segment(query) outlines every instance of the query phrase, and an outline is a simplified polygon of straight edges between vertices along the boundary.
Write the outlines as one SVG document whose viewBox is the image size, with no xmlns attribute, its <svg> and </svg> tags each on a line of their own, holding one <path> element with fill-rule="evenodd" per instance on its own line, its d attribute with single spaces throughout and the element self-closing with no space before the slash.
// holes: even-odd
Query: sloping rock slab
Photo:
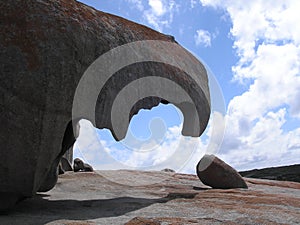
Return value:
<svg viewBox="0 0 300 225">
<path fill-rule="evenodd" d="M 98 173 L 79 173 L 69 172 L 61 175 L 55 188 L 44 194 L 22 202 L 8 215 L 0 216 L 0 225 L 12 224 L 17 225 L 33 225 L 49 224 L 53 225 L 70 224 L 127 224 L 139 224 L 138 222 L 148 221 L 161 224 L 295 224 L 299 223 L 300 199 L 300 183 L 263 180 L 246 178 L 249 189 L 231 189 L 223 190 L 210 188 L 202 184 L 196 175 L 176 174 L 157 172 L 123 171 L 111 171 L 111 173 L 122 174 L 122 178 L 130 180 L 134 177 L 141 180 L 151 176 L 155 179 L 161 179 L 164 175 L 166 180 L 156 184 L 143 186 L 128 186 L 109 181 Z"/>
</svg>

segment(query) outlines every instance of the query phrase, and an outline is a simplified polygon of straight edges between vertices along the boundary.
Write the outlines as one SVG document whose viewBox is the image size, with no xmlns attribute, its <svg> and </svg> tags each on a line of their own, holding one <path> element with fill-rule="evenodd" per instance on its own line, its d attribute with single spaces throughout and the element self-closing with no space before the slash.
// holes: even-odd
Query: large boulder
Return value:
<svg viewBox="0 0 300 225">
<path fill-rule="evenodd" d="M 210 100 L 207 75 L 205 68 L 198 60 L 176 43 L 173 37 L 162 34 L 146 27 L 112 15 L 98 11 L 74 0 L 1 0 L 0 7 L 0 109 L 1 113 L 0 120 L 1 127 L 0 134 L 0 157 L 2 161 L 0 165 L 0 210 L 5 210 L 24 197 L 30 197 L 38 191 L 49 191 L 57 182 L 58 167 L 60 160 L 67 150 L 71 148 L 78 134 L 78 121 L 83 118 L 88 119 L 98 128 L 109 128 L 117 140 L 122 139 L 125 135 L 131 117 L 142 108 L 149 109 L 161 103 L 173 103 L 181 109 L 185 117 L 183 128 L 183 135 L 199 136 L 206 127 L 210 113 Z M 136 52 L 142 49 L 146 55 L 155 55 L 152 60 L 133 63 L 117 71 L 106 81 L 97 98 L 95 108 L 88 106 L 79 108 L 76 117 L 72 116 L 74 97 L 83 74 L 98 57 L 119 46 L 146 40 L 152 40 L 144 50 L 142 42 L 139 48 L 132 49 L 127 55 L 123 56 L 124 60 L 132 59 L 131 55 L 140 56 Z M 162 77 L 177 84 L 187 93 L 194 104 L 180 104 L 173 99 L 174 94 L 170 94 L 169 98 L 155 94 L 144 96 L 136 102 L 124 103 L 126 107 L 130 107 L 130 111 L 119 110 L 120 119 L 125 117 L 117 127 L 123 127 L 118 132 L 112 125 L 112 109 L 114 100 L 125 86 L 134 81 L 143 78 L 153 76 Z M 188 69 L 198 76 L 192 77 L 183 70 L 175 66 L 176 62 L 188 65 Z M 162 90 L 165 86 L 160 82 L 147 83 L 150 90 Z M 95 113 L 95 119 L 85 112 L 91 108 Z M 106 76 L 106 70 L 97 75 L 96 79 Z M 134 94 L 138 97 L 142 90 L 136 89 Z M 161 46 L 161 42 L 168 43 L 169 48 Z M 88 92 L 92 89 L 88 86 L 83 89 Z M 162 63 L 166 61 L 171 63 Z"/>
<path fill-rule="evenodd" d="M 205 155 L 199 162 L 196 168 L 196 171 L 199 178 L 203 184 L 210 186 L 213 188 L 221 189 L 240 188 L 248 188 L 246 183 L 239 173 L 233 168 L 217 157 L 213 155 Z"/>
</svg>

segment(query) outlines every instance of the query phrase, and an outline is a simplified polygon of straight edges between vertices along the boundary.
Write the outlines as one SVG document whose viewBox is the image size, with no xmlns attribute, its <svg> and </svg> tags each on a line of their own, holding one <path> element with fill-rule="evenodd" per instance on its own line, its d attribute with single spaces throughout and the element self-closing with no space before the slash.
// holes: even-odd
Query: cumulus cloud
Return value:
<svg viewBox="0 0 300 225">
<path fill-rule="evenodd" d="M 246 86 L 247 90 L 242 94 L 233 98 L 229 104 L 226 118 L 227 127 L 222 149 L 222 156 L 235 166 L 241 169 L 247 167 L 261 167 L 293 163 L 299 163 L 300 154 L 299 137 L 299 129 L 283 128 L 287 121 L 293 119 L 299 123 L 300 113 L 299 101 L 300 83 L 300 30 L 294 28 L 300 19 L 299 9 L 300 3 L 292 0 L 286 1 L 262 1 L 256 0 L 250 1 L 216 0 L 201 0 L 201 5 L 225 9 L 230 17 L 232 22 L 231 35 L 234 40 L 234 48 L 239 59 L 232 69 L 234 81 Z"/>
<path fill-rule="evenodd" d="M 224 132 L 224 127 L 218 125 L 224 124 L 224 116 L 218 112 L 214 112 L 212 115 L 205 133 L 201 138 L 185 137 L 181 135 L 182 123 L 174 126 L 168 127 L 165 133 L 163 141 L 157 138 L 145 140 L 142 144 L 138 143 L 139 148 L 132 147 L 137 143 L 127 143 L 131 141 L 130 138 L 125 145 L 120 142 L 118 143 L 114 141 L 111 135 L 102 136 L 106 131 L 100 131 L 100 137 L 98 132 L 88 120 L 80 120 L 80 133 L 74 148 L 74 157 L 78 157 L 82 158 L 98 170 L 123 169 L 152 170 L 161 170 L 165 168 L 169 168 L 181 173 L 195 173 L 195 167 L 204 154 L 216 154 L 219 150 L 220 144 L 222 140 Z"/>
<path fill-rule="evenodd" d="M 207 47 L 211 46 L 211 34 L 206 30 L 199 29 L 198 31 L 197 29 L 195 36 L 194 35 L 196 46 L 202 46 Z"/>
<path fill-rule="evenodd" d="M 134 7 L 135 7 L 142 13 L 143 21 L 155 29 L 161 32 L 165 29 L 163 28 L 169 27 L 173 21 L 174 13 L 178 12 L 179 5 L 173 0 L 125 0 L 129 3 Z"/>
<path fill-rule="evenodd" d="M 184 165 L 189 162 L 191 156 L 194 155 L 195 149 L 198 153 L 204 151 L 205 147 L 199 138 L 190 138 L 181 136 L 182 124 L 168 128 L 166 132 L 164 141 L 158 144 L 153 140 L 145 140 L 144 145 L 137 149 L 128 148 L 120 143 L 109 144 L 109 141 L 100 140 L 95 129 L 89 121 L 83 120 L 80 122 L 81 128 L 81 132 L 76 142 L 74 149 L 74 157 L 78 157 L 82 158 L 96 169 L 100 170 L 115 169 L 137 169 L 142 170 L 144 169 L 159 170 L 166 168 L 171 168 L 178 171 L 183 168 Z"/>
<path fill-rule="evenodd" d="M 159 16 L 161 16 L 165 14 L 167 9 L 166 8 L 166 4 L 165 6 L 161 0 L 149 0 L 148 3 L 151 8 L 152 11 L 154 15 Z"/>
<path fill-rule="evenodd" d="M 102 139 L 100 140 L 96 132 L 96 130 L 90 122 L 86 120 L 82 120 L 79 122 L 80 126 L 80 132 L 78 137 L 75 143 L 73 148 L 74 152 L 74 158 L 78 157 L 89 163 L 95 167 L 96 169 L 97 165 L 102 165 L 108 168 L 108 164 L 113 164 L 113 160 L 110 159 L 109 154 L 110 150 L 108 141 Z"/>
<path fill-rule="evenodd" d="M 144 17 L 148 23 L 156 29 L 162 32 L 165 27 L 169 27 L 173 20 L 174 13 L 178 10 L 178 6 L 175 2 L 174 0 L 148 0 L 148 4 L 150 7 L 149 9 L 144 11 Z"/>
</svg>

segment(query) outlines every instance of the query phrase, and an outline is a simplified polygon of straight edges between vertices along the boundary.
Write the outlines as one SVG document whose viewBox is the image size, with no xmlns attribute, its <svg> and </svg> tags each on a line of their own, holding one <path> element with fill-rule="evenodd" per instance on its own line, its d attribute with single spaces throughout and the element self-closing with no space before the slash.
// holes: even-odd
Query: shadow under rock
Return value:
<svg viewBox="0 0 300 225">
<path fill-rule="evenodd" d="M 141 209 L 157 203 L 165 203 L 171 200 L 182 198 L 190 199 L 195 197 L 196 193 L 186 194 L 188 193 L 171 193 L 167 196 L 162 198 L 154 199 L 142 198 L 124 197 L 109 199 L 81 200 L 47 200 L 38 195 L 30 199 L 28 199 L 20 203 L 6 216 L 0 217 L 0 224 L 16 224 L 14 225 L 24 224 L 24 218 L 26 217 L 31 218 L 32 224 L 39 225 L 45 224 L 57 220 L 88 220 L 107 217 L 115 217 L 123 215 L 127 213 Z"/>
</svg>

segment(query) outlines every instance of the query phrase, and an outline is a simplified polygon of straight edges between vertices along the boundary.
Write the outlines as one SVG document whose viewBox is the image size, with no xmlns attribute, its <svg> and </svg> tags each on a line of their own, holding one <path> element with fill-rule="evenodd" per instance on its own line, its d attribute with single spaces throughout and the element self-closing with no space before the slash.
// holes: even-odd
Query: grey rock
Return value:
<svg viewBox="0 0 300 225">
<path fill-rule="evenodd" d="M 87 172 L 92 172 L 94 171 L 91 165 L 88 164 L 83 162 L 81 159 L 77 158 L 75 159 L 74 160 L 74 172 L 80 172 L 78 171 Z"/>
<path fill-rule="evenodd" d="M 165 172 L 175 173 L 176 172 L 172 169 L 166 168 L 160 171 Z"/>
<path fill-rule="evenodd" d="M 69 148 L 63 156 L 63 158 L 64 158 L 69 162 L 67 163 L 71 165 L 71 163 L 73 160 L 73 146 L 70 148 Z M 67 170 L 68 170 L 68 168 L 64 168 Z"/>
<path fill-rule="evenodd" d="M 42 192 L 52 189 L 58 180 L 58 166 L 62 157 L 73 145 L 78 135 L 78 121 L 83 118 L 90 120 L 95 119 L 94 125 L 99 128 L 109 128 L 118 140 L 122 138 L 131 118 L 142 108 L 149 109 L 161 102 L 177 104 L 169 99 L 164 99 L 159 96 L 152 96 L 144 98 L 137 102 L 129 112 L 120 111 L 120 115 L 126 115 L 126 120 L 117 127 L 124 127 L 120 135 L 116 135 L 111 123 L 111 109 L 118 92 L 131 82 L 146 76 L 160 76 L 179 84 L 189 95 L 195 104 L 196 108 L 191 110 L 188 105 L 178 105 L 185 117 L 182 134 L 187 135 L 198 136 L 205 130 L 210 114 L 210 101 L 207 76 L 204 66 L 199 65 L 198 60 L 178 45 L 172 37 L 164 35 L 151 29 L 116 16 L 104 13 L 73 0 L 2 0 L 0 4 L 0 113 L 0 123 L 3 129 L 0 130 L 0 157 L 3 163 L 0 164 L 0 210 L 10 207 L 17 201 L 26 197 L 31 197 L 38 191 Z M 168 59 L 174 62 L 181 62 L 185 60 L 184 56 L 196 66 L 189 68 L 197 73 L 202 84 L 198 87 L 193 79 L 180 69 L 163 63 L 147 62 L 138 63 L 125 67 L 113 75 L 112 79 L 108 80 L 99 94 L 95 110 L 96 118 L 86 117 L 82 115 L 72 120 L 72 110 L 74 95 L 79 82 L 87 68 L 101 55 L 116 47 L 141 40 L 158 40 L 174 44 L 174 49 L 167 49 L 170 53 Z M 195 126 L 192 119 L 198 117 L 200 126 Z M 152 52 L 159 51 L 159 47 L 153 46 Z M 155 84 L 157 90 L 163 89 L 159 84 Z"/>
<path fill-rule="evenodd" d="M 196 168 L 196 171 L 198 176 L 202 183 L 209 186 L 213 188 L 223 189 L 238 188 L 248 188 L 246 183 L 239 173 L 233 168 L 217 157 L 213 155 L 205 155 L 199 162 Z"/>
<path fill-rule="evenodd" d="M 73 171 L 72 165 L 71 165 L 70 161 L 63 156 L 60 161 L 59 166 L 59 174 L 64 174 L 64 172 L 69 171 Z"/>
</svg>

